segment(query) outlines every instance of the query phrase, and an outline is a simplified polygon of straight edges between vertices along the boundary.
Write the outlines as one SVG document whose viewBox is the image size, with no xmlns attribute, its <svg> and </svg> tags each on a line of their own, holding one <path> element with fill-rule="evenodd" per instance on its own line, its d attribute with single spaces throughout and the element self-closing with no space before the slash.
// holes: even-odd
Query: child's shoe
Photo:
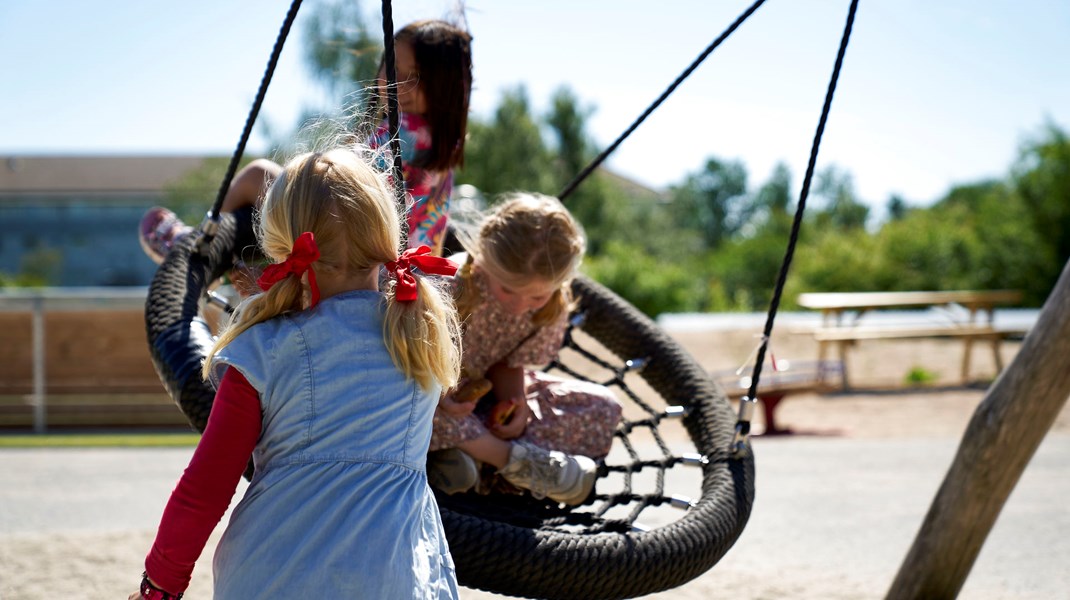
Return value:
<svg viewBox="0 0 1070 600">
<path fill-rule="evenodd" d="M 141 219 L 139 227 L 139 240 L 144 251 L 156 264 L 161 264 L 176 242 L 183 237 L 191 232 L 193 228 L 185 224 L 171 211 L 165 208 L 157 206 L 149 209 Z"/>
<path fill-rule="evenodd" d="M 535 498 L 549 497 L 553 500 L 570 505 L 578 505 L 585 501 L 593 489 L 597 474 L 597 465 L 592 459 L 579 455 L 570 455 L 555 451 L 548 451 L 527 442 L 513 442 L 508 464 L 497 473 L 512 484 L 530 491 Z"/>
<path fill-rule="evenodd" d="M 479 469 L 475 460 L 471 456 L 456 448 L 428 452 L 427 471 L 428 481 L 431 486 L 448 494 L 453 494 L 467 491 L 475 487 L 479 480 Z"/>
</svg>

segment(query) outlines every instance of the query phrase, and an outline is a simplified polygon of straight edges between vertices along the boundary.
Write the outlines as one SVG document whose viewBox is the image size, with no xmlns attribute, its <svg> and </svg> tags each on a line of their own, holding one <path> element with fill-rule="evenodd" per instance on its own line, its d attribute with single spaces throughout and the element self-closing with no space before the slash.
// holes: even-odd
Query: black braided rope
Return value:
<svg viewBox="0 0 1070 600">
<path fill-rule="evenodd" d="M 180 407 L 195 430 L 204 431 L 215 392 L 201 377 L 201 365 L 213 343 L 212 335 L 207 323 L 198 315 L 209 286 L 233 267 L 238 251 L 256 244 L 252 223 L 252 207 L 238 211 L 221 214 L 218 230 L 207 248 L 197 253 L 199 233 L 180 238 L 156 272 L 150 284 L 145 305 L 146 332 L 153 365 L 171 397 Z"/>
<path fill-rule="evenodd" d="M 209 214 L 210 219 L 217 220 L 225 197 L 232 181 L 258 115 L 287 37 L 301 4 L 301 0 L 293 0 L 283 24 L 278 35 L 260 84 L 258 92 L 246 121 L 238 144 L 232 156 L 218 192 L 216 200 Z"/>
<path fill-rule="evenodd" d="M 756 355 L 747 398 L 757 398 L 757 390 L 765 355 L 785 283 L 789 271 L 802 222 L 810 186 L 814 173 L 821 140 L 828 117 L 852 29 L 859 0 L 852 0 L 849 10 L 830 81 L 827 90 L 818 124 L 813 141 L 807 167 L 799 197 L 785 254 L 776 282 L 763 332 L 763 336 Z M 739 425 L 743 434 L 749 433 L 750 421 L 741 421 Z"/>
<path fill-rule="evenodd" d="M 604 150 L 566 186 L 558 196 L 562 201 L 569 195 L 643 122 L 705 59 L 715 49 L 763 4 L 765 0 L 757 0 L 745 11 L 696 58 L 628 128 L 608 147 Z"/>
<path fill-rule="evenodd" d="M 387 111 L 389 142 L 392 158 L 392 175 L 395 197 L 401 210 L 405 214 L 407 198 L 403 177 L 403 167 L 400 143 L 399 132 L 399 106 L 397 94 L 397 86 L 395 60 L 395 47 L 392 16 L 392 8 L 390 0 L 382 0 L 382 24 L 384 39 L 384 69 L 386 77 Z M 400 221 L 401 234 L 400 249 L 406 248 L 408 244 L 408 219 L 403 217 Z"/>
<path fill-rule="evenodd" d="M 461 585 L 510 595 L 535 598 L 629 598 L 679 586 L 707 571 L 731 548 L 748 520 L 754 496 L 754 463 L 750 448 L 738 458 L 726 454 L 734 433 L 732 408 L 721 389 L 683 348 L 634 307 L 597 283 L 581 277 L 573 285 L 580 302 L 576 320 L 558 360 L 550 368 L 617 387 L 620 399 L 633 406 L 616 434 L 615 450 L 601 467 L 594 494 L 583 506 L 570 510 L 525 496 L 468 494 L 439 497 L 443 522 Z M 208 286 L 230 268 L 239 252 L 254 242 L 250 210 L 222 215 L 219 230 L 204 254 L 193 253 L 196 235 L 182 239 L 168 255 L 150 285 L 146 306 L 146 325 L 152 361 L 166 389 L 197 431 L 204 431 L 215 392 L 200 376 L 200 366 L 211 344 L 211 333 L 198 312 Z M 684 511 L 672 510 L 669 520 L 656 511 L 666 509 L 676 495 L 669 474 L 687 468 L 695 492 Z M 672 405 L 683 407 L 684 440 L 672 440 L 661 434 Z M 649 513 L 665 522 L 645 531 L 638 528 Z M 702 457 L 697 467 L 683 465 L 685 451 Z M 634 391 L 638 380 L 653 390 L 654 399 Z M 605 372 L 601 377 L 581 375 L 592 368 Z M 640 433 L 653 440 L 643 445 Z M 620 489 L 610 489 L 611 481 L 619 482 Z"/>
</svg>

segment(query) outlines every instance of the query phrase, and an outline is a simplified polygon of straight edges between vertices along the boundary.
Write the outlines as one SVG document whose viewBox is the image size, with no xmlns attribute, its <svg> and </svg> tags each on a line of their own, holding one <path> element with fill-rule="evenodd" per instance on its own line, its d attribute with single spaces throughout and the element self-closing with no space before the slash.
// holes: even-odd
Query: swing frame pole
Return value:
<svg viewBox="0 0 1070 600">
<path fill-rule="evenodd" d="M 888 600 L 923 598 L 953 598 L 957 596 L 1001 510 L 1024 470 L 1070 396 L 1070 372 L 1063 357 L 1070 355 L 1070 266 L 1068 262 L 1014 360 L 991 386 L 969 422 L 955 457 L 910 549 L 886 596 Z"/>
</svg>

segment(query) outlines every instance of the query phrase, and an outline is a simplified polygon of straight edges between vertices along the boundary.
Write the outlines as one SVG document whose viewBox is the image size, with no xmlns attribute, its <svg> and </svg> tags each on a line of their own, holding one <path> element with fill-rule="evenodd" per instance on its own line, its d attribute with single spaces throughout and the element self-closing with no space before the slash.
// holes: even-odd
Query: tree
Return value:
<svg viewBox="0 0 1070 600">
<path fill-rule="evenodd" d="M 1000 181 L 992 180 L 954 187 L 942 200 L 925 211 L 921 217 L 940 220 L 948 232 L 967 232 L 973 238 L 970 262 L 958 266 L 968 274 L 969 287 L 983 289 L 1009 288 L 1023 290 L 1026 304 L 1035 306 L 1041 303 L 1053 284 L 1051 266 L 1057 260 L 1054 256 L 1056 250 L 1035 226 L 1035 218 L 1026 202 L 1011 184 Z"/>
<path fill-rule="evenodd" d="M 881 256 L 877 250 L 875 238 L 863 229 L 857 228 L 845 231 L 833 229 L 817 229 L 804 225 L 785 289 L 785 298 L 793 299 L 801 292 L 811 291 L 832 292 L 864 291 L 888 289 L 888 283 L 877 276 L 881 273 Z"/>
<path fill-rule="evenodd" d="M 747 190 L 747 172 L 740 161 L 724 161 L 714 158 L 709 158 L 703 170 L 695 174 L 688 175 L 683 185 L 671 189 L 672 210 L 678 227 L 700 231 L 708 249 L 715 250 L 738 233 L 749 220 L 753 211 L 753 206 L 746 194 Z"/>
<path fill-rule="evenodd" d="M 900 196 L 896 194 L 892 194 L 889 198 L 886 204 L 886 210 L 888 217 L 888 219 L 892 221 L 901 220 L 905 217 L 909 210 L 905 200 Z"/>
<path fill-rule="evenodd" d="M 824 204 L 815 214 L 814 220 L 821 228 L 830 227 L 845 230 L 860 228 L 864 228 L 869 215 L 869 208 L 858 200 L 854 190 L 853 179 L 849 173 L 834 166 L 830 166 L 818 173 L 814 193 L 818 197 L 824 199 Z"/>
<path fill-rule="evenodd" d="M 607 243 L 620 236 L 621 231 L 633 230 L 638 224 L 636 212 L 639 208 L 635 201 L 615 179 L 605 176 L 603 169 L 596 169 L 577 185 L 563 201 L 578 221 L 584 225 L 588 240 L 588 253 L 599 254 Z M 561 87 L 553 94 L 550 111 L 544 120 L 552 135 L 554 146 L 552 150 L 555 182 L 555 193 L 559 193 L 592 163 L 598 152 L 586 131 L 587 120 L 593 112 L 593 108 L 582 108 L 576 95 L 567 87 Z"/>
<path fill-rule="evenodd" d="M 336 106 L 364 106 L 366 87 L 373 82 L 378 70 L 382 52 L 381 31 L 373 34 L 364 21 L 361 2 L 352 0 L 332 0 L 315 5 L 307 20 L 305 33 L 308 43 L 305 49 L 305 61 L 312 74 L 326 89 Z"/>
<path fill-rule="evenodd" d="M 562 189 L 576 177 L 594 159 L 593 145 L 586 132 L 586 122 L 595 110 L 591 107 L 581 108 L 577 96 L 565 85 L 556 90 L 551 99 L 551 110 L 545 120 L 556 138 L 557 155 L 555 161 L 559 174 L 558 187 Z"/>
<path fill-rule="evenodd" d="M 1037 137 L 1025 144 L 1016 163 L 1012 168 L 1012 181 L 1016 191 L 1023 201 L 1031 216 L 1033 229 L 1051 250 L 1048 254 L 1050 261 L 1045 267 L 1043 276 L 1049 287 L 1059 275 L 1061 266 L 1070 256 L 1070 141 L 1066 133 L 1052 123 L 1048 123 Z"/>
<path fill-rule="evenodd" d="M 555 179 L 551 165 L 551 156 L 545 144 L 538 124 L 532 116 L 526 90 L 522 85 L 505 92 L 492 120 L 486 124 L 473 119 L 469 119 L 469 136 L 466 146 L 465 168 L 457 177 L 457 183 L 469 183 L 478 188 L 489 198 L 507 191 L 520 190 L 556 194 Z"/>
<path fill-rule="evenodd" d="M 777 163 L 770 178 L 758 191 L 754 196 L 754 210 L 751 222 L 753 234 L 757 235 L 764 231 L 787 236 L 790 231 L 791 223 L 793 218 L 794 204 L 792 197 L 791 174 L 789 167 L 783 163 Z"/>
<path fill-rule="evenodd" d="M 607 286 L 642 312 L 653 318 L 662 313 L 673 312 L 688 312 L 705 310 L 701 303 L 703 297 L 706 278 L 696 273 L 697 262 L 684 257 L 674 261 L 665 261 L 637 251 L 632 245 L 621 239 L 608 241 L 603 252 L 584 261 L 583 270 L 588 276 Z"/>
</svg>

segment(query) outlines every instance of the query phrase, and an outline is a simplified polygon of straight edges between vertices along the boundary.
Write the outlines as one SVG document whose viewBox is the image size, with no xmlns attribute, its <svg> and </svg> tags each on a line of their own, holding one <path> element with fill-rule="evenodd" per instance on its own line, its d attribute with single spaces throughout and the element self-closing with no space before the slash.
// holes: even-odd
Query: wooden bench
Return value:
<svg viewBox="0 0 1070 600">
<path fill-rule="evenodd" d="M 969 383 L 971 357 L 974 343 L 978 341 L 988 342 L 991 346 L 997 371 L 1003 368 L 1000 346 L 1004 339 L 1024 335 L 1026 331 L 1020 328 L 996 328 L 993 323 L 993 313 L 997 305 L 1014 304 L 1021 301 L 1021 293 L 1013 290 L 991 291 L 940 291 L 833 293 L 806 293 L 799 296 L 798 305 L 822 311 L 822 326 L 808 330 L 818 344 L 818 362 L 827 359 L 829 345 L 837 345 L 842 368 L 842 388 L 850 389 L 847 366 L 847 348 L 857 342 L 867 340 L 945 338 L 962 339 L 964 346 L 961 370 L 962 383 Z M 942 319 L 932 319 L 933 315 L 919 311 L 918 321 L 891 325 L 878 325 L 861 322 L 863 315 L 872 310 L 893 308 L 908 309 L 931 309 L 947 307 Z M 961 315 L 954 315 L 950 307 L 958 307 Z"/>
<path fill-rule="evenodd" d="M 756 396 L 761 405 L 765 422 L 764 434 L 775 434 L 790 433 L 790 429 L 779 426 L 776 417 L 776 411 L 780 403 L 786 396 L 801 393 L 822 393 L 831 389 L 828 383 L 832 378 L 840 374 L 842 366 L 834 361 L 812 362 L 779 360 L 780 369 L 775 371 L 768 367 L 764 368 L 760 376 Z M 729 399 L 738 401 L 749 393 L 752 379 L 753 367 L 748 366 L 742 369 L 712 372 L 711 376 L 720 384 Z"/>
</svg>

